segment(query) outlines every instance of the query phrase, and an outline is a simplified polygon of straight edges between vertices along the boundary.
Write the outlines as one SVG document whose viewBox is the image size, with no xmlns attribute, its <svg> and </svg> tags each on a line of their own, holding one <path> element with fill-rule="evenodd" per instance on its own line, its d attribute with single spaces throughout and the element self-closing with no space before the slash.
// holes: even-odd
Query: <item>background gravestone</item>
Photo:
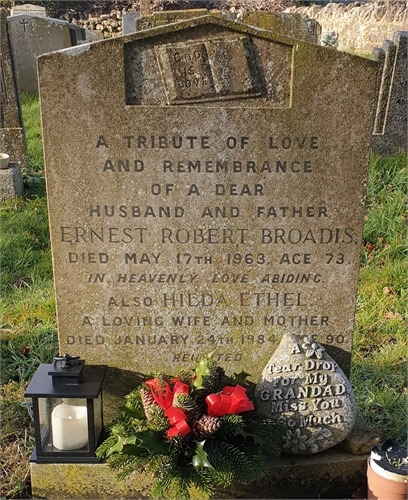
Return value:
<svg viewBox="0 0 408 500">
<path fill-rule="evenodd" d="M 27 4 L 22 4 L 20 5 L 16 5 L 12 7 L 10 15 L 12 16 L 25 13 L 31 14 L 29 15 L 46 17 L 46 11 L 45 7 L 39 5 Z"/>
<path fill-rule="evenodd" d="M 6 20 L 6 14 L 4 9 L 0 9 L 0 25 L 1 39 L 0 68 L 1 95 L 0 118 L 0 152 L 8 154 L 12 163 L 19 163 L 24 168 L 28 168 L 28 160 L 26 143 L 19 97 L 16 81 L 16 75 L 14 63 L 12 55 Z M 7 187 L 7 194 L 9 191 L 9 187 Z"/>
<path fill-rule="evenodd" d="M 122 19 L 122 35 L 127 35 L 135 32 L 136 30 L 136 20 L 141 16 L 140 12 L 136 11 L 132 12 L 130 12 L 123 14 Z"/>
<path fill-rule="evenodd" d="M 0 203 L 13 198 L 22 196 L 24 192 L 24 187 L 20 165 L 19 163 L 10 163 L 8 168 L 4 169 L 0 169 Z"/>
<path fill-rule="evenodd" d="M 376 62 L 214 17 L 203 17 L 134 34 L 49 54 L 39 57 L 39 79 L 60 350 L 84 357 L 88 363 L 105 363 L 116 369 L 133 372 L 190 368 L 201 355 L 211 351 L 228 372 L 245 370 L 257 378 L 286 331 L 316 337 L 345 372 L 349 372 L 363 220 L 372 108 L 375 92 Z M 66 96 L 76 120 L 67 120 Z M 122 387 L 116 375 L 111 381 L 118 392 Z"/>
<path fill-rule="evenodd" d="M 18 128 L 22 127 L 22 118 L 21 109 L 19 101 L 19 96 L 16 84 L 15 71 L 11 50 L 6 21 L 6 14 L 4 9 L 0 9 L 1 35 L 1 49 L 0 58 L 1 62 L 0 66 L 1 76 L 1 95 L 0 124 L 1 128 Z"/>
<path fill-rule="evenodd" d="M 19 14 L 7 18 L 11 43 L 12 51 L 16 66 L 18 87 L 20 91 L 33 92 L 37 92 L 38 88 L 36 62 L 36 57 L 42 54 L 69 47 L 75 44 L 76 37 L 72 35 L 81 29 L 76 26 L 71 25 L 67 22 L 40 16 L 34 16 L 30 14 Z"/>
<path fill-rule="evenodd" d="M 128 13 L 129 18 L 123 21 L 123 34 L 129 34 L 138 31 L 196 17 L 210 15 L 228 19 L 234 21 L 240 22 L 270 31 L 314 43 L 319 43 L 321 31 L 319 23 L 305 15 L 284 13 L 252 12 L 244 12 L 241 17 L 236 13 L 228 11 L 209 11 L 205 9 L 189 9 L 191 10 L 178 11 L 156 12 L 149 16 L 141 17 L 139 13 Z"/>
<path fill-rule="evenodd" d="M 395 32 L 394 41 L 385 41 L 382 49 L 374 49 L 373 58 L 381 63 L 382 70 L 371 146 L 374 153 L 384 155 L 393 155 L 400 149 L 408 151 L 407 122 L 408 118 L 407 107 L 408 100 L 407 96 L 408 88 L 407 83 L 408 75 L 407 54 L 408 32 Z"/>
</svg>

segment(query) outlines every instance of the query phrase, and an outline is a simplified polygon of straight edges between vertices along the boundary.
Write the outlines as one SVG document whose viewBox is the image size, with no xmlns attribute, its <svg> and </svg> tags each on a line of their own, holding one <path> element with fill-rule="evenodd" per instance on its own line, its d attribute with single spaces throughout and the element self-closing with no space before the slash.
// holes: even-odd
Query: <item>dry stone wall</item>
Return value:
<svg viewBox="0 0 408 500">
<path fill-rule="evenodd" d="M 363 54 L 370 54 L 375 47 L 381 47 L 384 40 L 388 39 L 392 40 L 395 31 L 406 31 L 408 27 L 408 5 L 406 1 L 386 1 L 381 0 L 370 3 L 354 3 L 350 4 L 330 3 L 324 7 L 316 5 L 292 8 L 286 11 L 304 14 L 319 22 L 322 27 L 322 34 L 333 31 L 337 34 L 339 42 L 338 50 L 351 50 Z"/>
<path fill-rule="evenodd" d="M 319 22 L 322 27 L 323 34 L 334 31 L 339 37 L 338 49 L 343 50 L 353 50 L 358 53 L 369 54 L 376 47 L 381 47 L 384 40 L 388 39 L 392 40 L 395 31 L 406 31 L 408 27 L 408 9 L 406 0 L 378 0 L 370 3 L 355 2 L 351 4 L 329 3 L 324 7 L 316 5 L 289 8 L 285 12 L 294 12 L 300 14 L 305 14 L 310 18 Z M 119 6 L 115 9 L 107 8 L 103 11 L 86 12 L 82 10 L 71 8 L 64 12 L 47 12 L 48 16 L 63 19 L 79 26 L 102 34 L 106 38 L 122 35 L 122 20 L 123 14 L 138 10 L 139 4 L 135 2 L 129 2 L 124 6 Z"/>
</svg>

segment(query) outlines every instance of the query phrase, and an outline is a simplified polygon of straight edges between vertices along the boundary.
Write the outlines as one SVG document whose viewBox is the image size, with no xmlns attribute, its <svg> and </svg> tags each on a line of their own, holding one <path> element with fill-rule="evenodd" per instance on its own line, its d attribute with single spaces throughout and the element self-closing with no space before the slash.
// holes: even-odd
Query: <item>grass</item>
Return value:
<svg viewBox="0 0 408 500">
<path fill-rule="evenodd" d="M 47 208 L 45 190 L 41 132 L 38 96 L 25 94 L 22 98 L 22 102 L 31 172 L 24 172 L 25 198 L 6 202 L 0 205 L 1 235 L 0 239 L 1 255 L 1 354 L 0 412 L 1 418 L 0 443 L 2 451 L 0 470 L 0 498 L 30 498 L 29 460 L 34 444 L 32 423 L 28 402 L 24 398 L 24 390 L 39 364 L 50 362 L 58 352 L 54 293 L 53 288 Z"/>
<path fill-rule="evenodd" d="M 5 498 L 29 498 L 29 473 L 28 460 L 33 447 L 32 424 L 28 405 L 23 396 L 24 388 L 40 363 L 50 362 L 57 351 L 55 305 L 53 289 L 42 154 L 41 131 L 37 96 L 23 94 L 22 99 L 31 169 L 30 175 L 26 175 L 26 194 L 23 200 L 6 202 L 0 206 L 1 225 L 2 283 L 1 377 L 0 408 L 2 417 L 0 438 L 2 449 L 0 497 Z M 401 153 L 392 158 L 372 157 L 370 164 L 366 217 L 358 294 L 351 380 L 354 387 L 358 406 L 365 419 L 383 439 L 391 438 L 399 442 L 406 441 L 407 404 L 406 363 L 407 292 L 406 287 L 407 266 L 406 253 L 406 155 Z"/>
<path fill-rule="evenodd" d="M 356 314 L 356 322 L 351 379 L 354 387 L 358 406 L 367 422 L 378 431 L 383 439 L 389 438 L 402 442 L 407 440 L 407 355 L 406 332 L 408 317 L 406 306 L 407 302 L 407 261 L 406 257 L 407 189 L 407 156 L 401 153 L 392 158 L 371 157 L 367 201 L 367 212 L 363 235 L 364 241 L 359 279 L 359 289 Z"/>
</svg>

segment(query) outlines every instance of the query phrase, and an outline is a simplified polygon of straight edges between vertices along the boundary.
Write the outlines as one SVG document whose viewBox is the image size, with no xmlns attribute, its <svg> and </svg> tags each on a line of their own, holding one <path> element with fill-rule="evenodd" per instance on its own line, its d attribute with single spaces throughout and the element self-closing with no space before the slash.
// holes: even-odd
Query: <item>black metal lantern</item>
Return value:
<svg viewBox="0 0 408 500">
<path fill-rule="evenodd" d="M 103 424 L 102 399 L 102 385 L 108 366 L 85 366 L 85 361 L 76 356 L 65 355 L 54 359 L 53 364 L 44 364 L 40 365 L 26 391 L 24 396 L 32 398 L 36 447 L 31 457 L 31 461 L 42 463 L 62 463 L 99 462 L 94 453 L 102 438 Z"/>
</svg>

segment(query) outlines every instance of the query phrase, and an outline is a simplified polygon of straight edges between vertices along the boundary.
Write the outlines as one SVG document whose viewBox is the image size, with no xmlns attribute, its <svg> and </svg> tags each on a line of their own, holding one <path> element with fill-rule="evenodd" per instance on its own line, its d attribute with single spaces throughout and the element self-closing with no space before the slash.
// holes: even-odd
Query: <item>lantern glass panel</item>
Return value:
<svg viewBox="0 0 408 500">
<path fill-rule="evenodd" d="M 53 447 L 50 439 L 51 427 L 51 423 L 52 401 L 48 398 L 38 398 L 39 416 L 40 433 L 41 441 L 41 446 L 44 451 L 50 451 Z"/>
<path fill-rule="evenodd" d="M 100 393 L 97 399 L 94 400 L 94 411 L 95 433 L 95 443 L 97 443 L 101 434 L 103 425 L 102 410 L 102 394 Z"/>
<path fill-rule="evenodd" d="M 89 452 L 87 401 L 85 398 L 48 398 L 50 399 L 39 398 L 39 411 L 42 447 L 45 452 L 52 452 L 77 450 L 83 452 Z"/>
</svg>

